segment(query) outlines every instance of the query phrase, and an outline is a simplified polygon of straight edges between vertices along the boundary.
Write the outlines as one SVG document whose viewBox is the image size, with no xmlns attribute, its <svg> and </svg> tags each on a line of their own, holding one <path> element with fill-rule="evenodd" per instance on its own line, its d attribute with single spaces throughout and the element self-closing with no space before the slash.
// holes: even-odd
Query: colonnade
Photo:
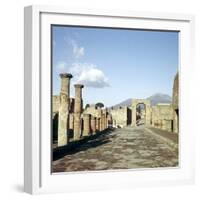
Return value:
<svg viewBox="0 0 200 200">
<path fill-rule="evenodd" d="M 60 74 L 61 81 L 60 102 L 59 109 L 58 132 L 58 147 L 67 145 L 70 141 L 75 141 L 79 140 L 83 138 L 104 130 L 108 128 L 108 115 L 106 110 L 102 110 L 101 108 L 97 108 L 99 109 L 99 117 L 92 116 L 91 114 L 84 114 L 83 111 L 83 107 L 82 90 L 85 86 L 81 84 L 76 84 L 74 85 L 75 89 L 75 94 L 74 105 L 73 109 L 71 108 L 70 101 L 70 81 L 73 77 L 71 74 L 67 73 L 62 73 L 64 74 Z M 73 138 L 69 138 L 70 132 L 74 133 L 73 134 Z"/>
</svg>

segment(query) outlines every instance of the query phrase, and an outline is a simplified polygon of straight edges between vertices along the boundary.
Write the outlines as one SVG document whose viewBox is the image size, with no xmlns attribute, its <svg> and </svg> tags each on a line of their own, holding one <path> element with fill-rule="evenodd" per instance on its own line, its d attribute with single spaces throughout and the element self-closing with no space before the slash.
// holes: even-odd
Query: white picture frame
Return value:
<svg viewBox="0 0 200 200">
<path fill-rule="evenodd" d="M 24 153 L 24 186 L 25 192 L 32 194 L 79 191 L 87 191 L 99 189 L 107 189 L 130 188 L 141 186 L 184 184 L 194 182 L 194 135 L 190 127 L 192 111 L 189 105 L 194 101 L 191 94 L 192 89 L 192 85 L 191 81 L 194 76 L 194 66 L 193 62 L 194 46 L 194 19 L 193 15 L 127 11 L 76 9 L 52 6 L 30 6 L 25 8 L 25 43 L 24 50 L 25 58 L 24 62 L 25 86 L 25 102 Z M 180 119 L 180 164 L 178 168 L 169 169 L 125 170 L 103 172 L 71 173 L 55 175 L 51 174 L 51 162 L 50 111 L 50 86 L 51 82 L 50 53 L 51 49 L 50 44 L 50 24 L 80 25 L 89 26 L 116 27 L 120 27 L 156 30 L 173 30 L 180 31 L 180 52 L 179 57 L 181 68 L 179 65 L 180 85 L 180 108 L 181 112 Z"/>
</svg>

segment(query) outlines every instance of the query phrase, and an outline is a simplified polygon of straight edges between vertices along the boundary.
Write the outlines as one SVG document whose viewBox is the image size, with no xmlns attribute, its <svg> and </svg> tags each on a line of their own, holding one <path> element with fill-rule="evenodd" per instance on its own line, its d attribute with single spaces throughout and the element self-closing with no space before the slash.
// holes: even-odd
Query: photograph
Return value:
<svg viewBox="0 0 200 200">
<path fill-rule="evenodd" d="M 179 51 L 179 31 L 144 29 L 123 28 L 65 25 L 51 24 L 51 122 L 51 173 L 105 171 L 126 170 L 147 170 L 155 168 L 163 169 L 179 167 Z"/>
</svg>

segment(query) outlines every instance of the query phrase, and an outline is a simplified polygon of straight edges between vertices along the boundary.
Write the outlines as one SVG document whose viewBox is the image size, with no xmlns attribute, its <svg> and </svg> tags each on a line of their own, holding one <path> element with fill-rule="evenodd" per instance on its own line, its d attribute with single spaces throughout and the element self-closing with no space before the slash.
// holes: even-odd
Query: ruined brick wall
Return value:
<svg viewBox="0 0 200 200">
<path fill-rule="evenodd" d="M 57 112 L 58 114 L 60 103 L 60 96 L 58 95 L 53 95 L 52 100 L 52 107 L 53 117 Z M 74 98 L 70 98 L 70 112 L 74 112 Z"/>
<path fill-rule="evenodd" d="M 52 98 L 52 110 L 54 116 L 59 110 L 60 100 L 60 96 L 58 95 L 54 95 Z"/>
<path fill-rule="evenodd" d="M 177 73 L 174 79 L 173 90 L 173 95 L 172 93 L 173 97 L 172 99 L 173 113 L 173 132 L 178 133 L 179 129 L 179 77 L 178 73 Z"/>
<path fill-rule="evenodd" d="M 164 119 L 172 120 L 173 118 L 173 109 L 171 105 L 169 104 L 157 104 L 157 105 L 152 107 L 152 117 L 153 121 L 159 119 L 161 120 Z"/>
<path fill-rule="evenodd" d="M 172 122 L 173 124 L 173 108 L 171 104 L 157 104 L 157 105 L 152 107 L 152 124 L 154 127 L 169 131 L 171 132 L 173 127 Z"/>
<path fill-rule="evenodd" d="M 94 106 L 89 106 L 91 107 L 87 107 L 87 109 L 85 109 L 83 113 L 86 114 L 90 114 L 95 117 L 100 118 L 101 117 L 101 113 L 99 112 L 98 108 L 97 108 Z"/>
<path fill-rule="evenodd" d="M 110 110 L 110 112 L 112 116 L 113 122 L 114 120 L 114 125 L 117 126 L 123 127 L 128 125 L 128 108 L 126 107 L 120 107 L 122 108 L 118 108 Z"/>
<path fill-rule="evenodd" d="M 174 109 L 178 109 L 178 108 L 179 102 L 178 104 L 179 100 L 179 96 L 178 98 L 179 94 L 178 92 L 179 84 L 179 80 L 178 73 L 177 73 L 174 80 L 173 90 L 173 94 L 172 103 Z"/>
</svg>

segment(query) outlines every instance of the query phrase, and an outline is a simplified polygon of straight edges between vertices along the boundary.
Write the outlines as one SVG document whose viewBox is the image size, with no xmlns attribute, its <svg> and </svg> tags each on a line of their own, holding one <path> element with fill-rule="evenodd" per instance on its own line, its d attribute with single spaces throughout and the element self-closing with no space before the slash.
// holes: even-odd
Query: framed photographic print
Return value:
<svg viewBox="0 0 200 200">
<path fill-rule="evenodd" d="M 74 9 L 46 6 L 31 6 L 25 8 L 25 191 L 29 193 L 42 193 L 75 191 L 156 185 L 192 183 L 194 178 L 194 135 L 190 129 L 192 111 L 189 104 L 192 104 L 193 100 L 191 93 L 192 85 L 190 81 L 194 76 L 193 63 L 193 52 L 194 38 L 193 34 L 194 22 L 193 16 L 179 14 L 147 13 L 127 11 L 94 10 Z"/>
</svg>

